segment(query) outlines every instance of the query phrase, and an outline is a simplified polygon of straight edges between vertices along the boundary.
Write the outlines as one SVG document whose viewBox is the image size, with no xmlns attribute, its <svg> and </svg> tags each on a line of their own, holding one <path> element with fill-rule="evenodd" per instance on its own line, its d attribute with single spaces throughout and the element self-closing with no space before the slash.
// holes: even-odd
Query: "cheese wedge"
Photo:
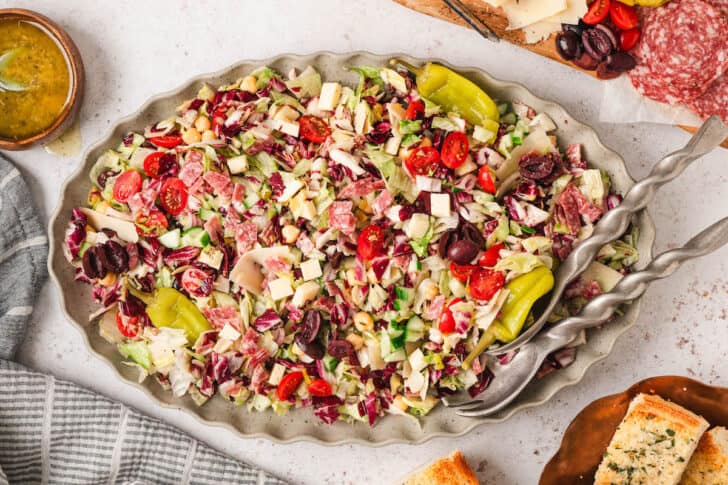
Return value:
<svg viewBox="0 0 728 485">
<path fill-rule="evenodd" d="M 723 427 L 716 427 L 703 435 L 694 454 L 693 454 L 683 475 L 680 485 L 719 485 L 728 484 L 728 430 Z"/>
<path fill-rule="evenodd" d="M 639 394 L 632 401 L 624 418 L 618 427 L 611 441 L 595 476 L 595 485 L 623 485 L 632 484 L 655 485 L 674 485 L 678 484 L 690 458 L 696 448 L 701 437 L 709 425 L 706 420 L 674 403 L 666 401 L 659 396 Z"/>
<path fill-rule="evenodd" d="M 512 0 L 504 3 L 500 6 L 507 15 L 509 22 L 508 30 L 520 29 L 562 12 L 567 9 L 567 4 L 566 0 Z"/>
<path fill-rule="evenodd" d="M 479 485 L 477 478 L 458 449 L 448 456 L 440 459 L 431 464 L 419 472 L 415 472 L 402 482 L 402 485 Z"/>
</svg>

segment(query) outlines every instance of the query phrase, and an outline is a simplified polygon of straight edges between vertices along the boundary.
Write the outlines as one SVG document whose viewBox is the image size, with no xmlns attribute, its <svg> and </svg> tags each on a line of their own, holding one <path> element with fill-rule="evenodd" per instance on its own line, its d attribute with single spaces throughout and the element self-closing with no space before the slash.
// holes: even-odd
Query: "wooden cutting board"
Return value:
<svg viewBox="0 0 728 485">
<path fill-rule="evenodd" d="M 552 34 L 551 37 L 535 44 L 526 44 L 524 32 L 517 30 L 506 30 L 508 22 L 502 11 L 479 0 L 461 0 L 465 5 L 498 35 L 501 39 L 568 66 L 596 78 L 595 72 L 582 69 L 570 62 L 563 60 L 558 53 L 555 46 L 555 38 L 557 33 Z M 468 24 L 464 21 L 441 0 L 393 0 L 406 7 L 424 14 L 470 28 Z M 698 129 L 694 127 L 679 126 L 693 134 Z M 722 146 L 728 149 L 728 139 L 723 142 Z"/>
</svg>

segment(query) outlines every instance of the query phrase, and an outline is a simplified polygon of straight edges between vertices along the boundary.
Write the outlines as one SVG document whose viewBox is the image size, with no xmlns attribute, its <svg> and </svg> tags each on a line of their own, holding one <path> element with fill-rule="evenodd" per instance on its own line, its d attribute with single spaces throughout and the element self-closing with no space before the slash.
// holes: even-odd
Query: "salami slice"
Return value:
<svg viewBox="0 0 728 485">
<path fill-rule="evenodd" d="M 708 0 L 708 4 L 709 3 L 717 8 L 722 12 L 724 16 L 728 17 L 728 0 Z"/>
<path fill-rule="evenodd" d="M 728 123 L 728 73 L 714 82 L 708 90 L 702 95 L 694 100 L 690 106 L 699 116 L 706 118 L 713 114 L 717 115 L 726 123 Z"/>
<path fill-rule="evenodd" d="M 630 78 L 637 89 L 646 96 L 656 100 L 673 104 L 686 103 L 696 98 L 706 91 L 712 82 L 722 75 L 728 68 L 728 42 L 725 34 L 728 30 L 728 21 L 717 8 L 701 0 L 676 0 L 645 15 L 642 40 L 634 52 L 641 66 L 630 72 Z"/>
</svg>

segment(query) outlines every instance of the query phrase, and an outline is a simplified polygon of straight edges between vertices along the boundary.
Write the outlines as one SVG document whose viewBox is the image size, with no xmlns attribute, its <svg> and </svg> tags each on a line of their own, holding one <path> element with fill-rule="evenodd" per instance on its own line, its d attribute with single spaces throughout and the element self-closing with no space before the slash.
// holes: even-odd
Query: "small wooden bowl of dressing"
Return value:
<svg viewBox="0 0 728 485">
<path fill-rule="evenodd" d="M 50 142 L 64 133 L 73 123 L 82 101 L 84 86 L 84 68 L 80 53 L 69 35 L 53 21 L 38 13 L 22 9 L 0 9 L 0 149 L 11 150 L 23 150 L 37 144 Z"/>
</svg>

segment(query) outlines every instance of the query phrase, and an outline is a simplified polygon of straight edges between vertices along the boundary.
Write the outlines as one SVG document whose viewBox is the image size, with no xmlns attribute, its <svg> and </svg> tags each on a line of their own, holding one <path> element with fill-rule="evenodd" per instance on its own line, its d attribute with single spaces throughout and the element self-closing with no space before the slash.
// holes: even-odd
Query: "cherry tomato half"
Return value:
<svg viewBox="0 0 728 485">
<path fill-rule="evenodd" d="M 159 178 L 159 174 L 160 168 L 162 164 L 162 160 L 168 157 L 174 160 L 174 156 L 172 154 L 163 152 L 154 152 L 146 156 L 143 163 L 144 172 L 150 177 L 153 178 Z M 167 160 L 165 160 L 165 164 L 169 164 Z"/>
<path fill-rule="evenodd" d="M 616 1 L 611 3 L 609 10 L 612 21 L 620 30 L 628 30 L 636 28 L 639 23 L 639 19 L 634 7 Z"/>
<path fill-rule="evenodd" d="M 165 215 L 159 210 L 154 209 L 147 215 L 141 215 L 135 220 L 137 232 L 142 235 L 147 235 L 158 236 L 165 232 L 168 226 L 168 221 Z"/>
<path fill-rule="evenodd" d="M 453 277 L 460 281 L 464 283 L 469 279 L 472 273 L 477 267 L 474 265 L 467 264 L 463 265 L 459 265 L 451 261 L 450 266 L 450 271 Z"/>
<path fill-rule="evenodd" d="M 309 115 L 303 115 L 299 119 L 300 136 L 305 140 L 316 143 L 322 143 L 331 134 L 331 130 L 327 124 L 320 118 Z"/>
<path fill-rule="evenodd" d="M 117 327 L 120 333 L 124 336 L 128 338 L 132 338 L 136 337 L 139 331 L 139 319 L 136 317 L 128 317 L 124 316 L 119 312 L 117 312 L 116 321 Z"/>
<path fill-rule="evenodd" d="M 443 143 L 441 151 L 442 164 L 451 169 L 456 169 L 464 164 L 469 152 L 469 142 L 467 136 L 461 132 L 451 132 L 446 137 Z"/>
<path fill-rule="evenodd" d="M 586 23 L 591 25 L 595 25 L 600 23 L 606 18 L 609 13 L 611 4 L 610 0 L 595 0 L 589 5 L 587 13 L 584 16 L 582 20 Z"/>
<path fill-rule="evenodd" d="M 332 388 L 330 384 L 325 380 L 320 378 L 312 381 L 308 386 L 308 390 L 311 395 L 317 397 L 329 397 L 332 393 Z"/>
<path fill-rule="evenodd" d="M 405 117 L 408 120 L 414 120 L 423 115 L 425 111 L 425 104 L 421 101 L 417 100 L 411 102 L 408 106 L 406 110 Z"/>
<path fill-rule="evenodd" d="M 454 298 L 447 306 L 444 310 L 440 318 L 438 327 L 440 331 L 444 334 L 451 333 L 455 330 L 455 322 L 450 307 L 463 300 L 459 298 Z"/>
<path fill-rule="evenodd" d="M 384 232 L 382 228 L 376 225 L 369 225 L 363 229 L 358 238 L 357 243 L 357 252 L 363 260 L 370 260 L 380 254 L 384 246 L 385 238 Z"/>
<path fill-rule="evenodd" d="M 167 135 L 165 136 L 153 137 L 148 139 L 152 144 L 158 147 L 167 148 L 173 148 L 179 145 L 183 142 L 181 135 Z"/>
<path fill-rule="evenodd" d="M 505 277 L 502 272 L 490 270 L 484 268 L 480 268 L 473 272 L 470 279 L 470 293 L 472 297 L 478 300 L 489 300 L 505 285 Z"/>
<path fill-rule="evenodd" d="M 505 248 L 503 243 L 499 243 L 492 246 L 487 250 L 482 255 L 478 262 L 479 265 L 485 267 L 493 267 L 497 262 L 500 258 L 499 251 Z"/>
<path fill-rule="evenodd" d="M 169 214 L 174 216 L 180 214 L 185 208 L 187 206 L 188 194 L 187 188 L 180 178 L 171 177 L 165 180 L 161 188 L 159 197 L 162 206 Z"/>
<path fill-rule="evenodd" d="M 632 28 L 634 29 L 624 30 L 620 32 L 619 43 L 620 41 L 620 49 L 623 51 L 628 51 L 632 49 L 637 43 L 641 35 L 641 32 L 639 28 Z"/>
<path fill-rule="evenodd" d="M 478 176 L 478 183 L 482 190 L 488 193 L 492 194 L 496 194 L 496 187 L 492 170 L 488 165 L 484 165 L 479 169 Z"/>
<path fill-rule="evenodd" d="M 125 202 L 132 196 L 140 191 L 142 187 L 142 176 L 137 170 L 127 170 L 118 176 L 113 187 L 113 196 L 116 201 L 121 202 Z"/>
<path fill-rule="evenodd" d="M 296 390 L 302 381 L 303 379 L 303 373 L 299 371 L 295 371 L 288 374 L 283 377 L 278 385 L 276 390 L 278 398 L 283 401 L 288 399 Z"/>
<path fill-rule="evenodd" d="M 438 167 L 440 160 L 440 155 L 436 148 L 429 146 L 419 146 L 411 152 L 405 161 L 405 166 L 412 175 L 431 175 Z"/>
</svg>

